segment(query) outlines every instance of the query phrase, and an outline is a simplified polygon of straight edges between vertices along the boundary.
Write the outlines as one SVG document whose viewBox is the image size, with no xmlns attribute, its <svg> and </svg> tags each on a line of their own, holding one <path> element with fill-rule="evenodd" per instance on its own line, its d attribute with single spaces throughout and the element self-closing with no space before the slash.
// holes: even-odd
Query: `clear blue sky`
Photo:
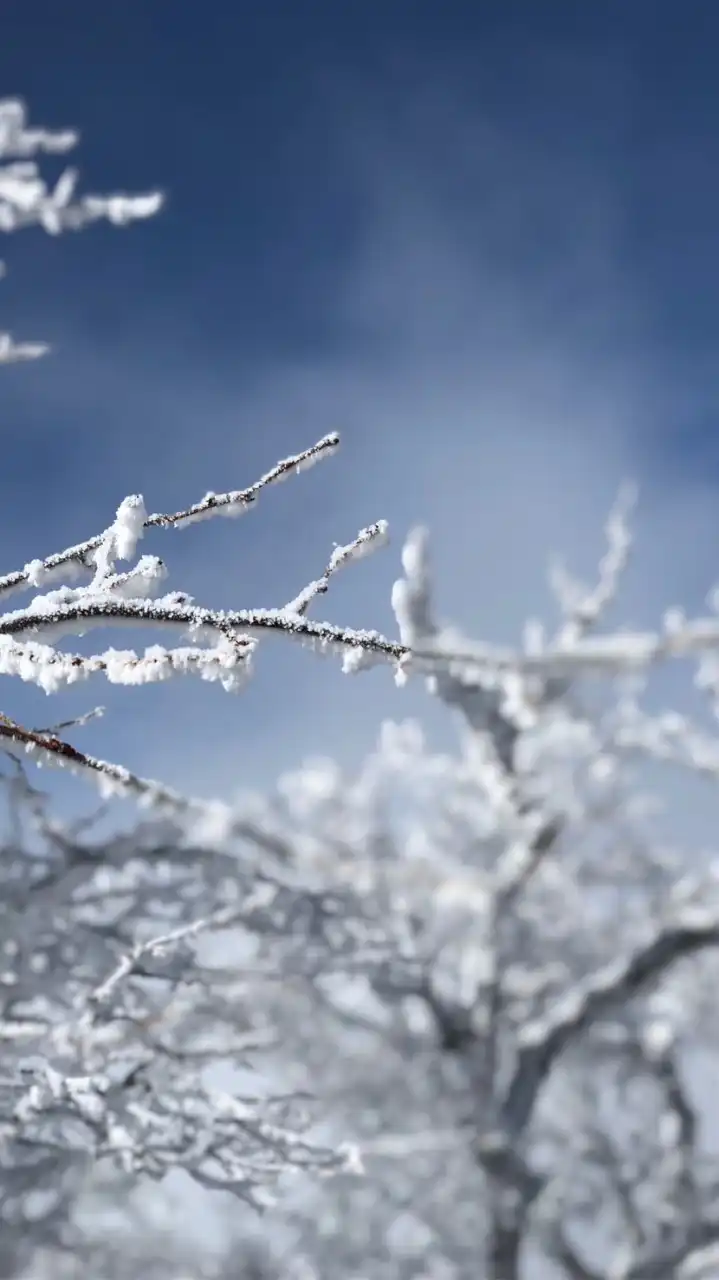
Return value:
<svg viewBox="0 0 719 1280">
<path fill-rule="evenodd" d="M 81 128 L 80 162 L 87 189 L 164 187 L 169 205 L 157 222 L 120 233 L 102 227 L 54 242 L 31 230 L 0 246 L 12 272 L 0 292 L 0 322 L 21 337 L 47 337 L 57 352 L 40 366 L 12 368 L 0 379 L 0 532 L 7 568 L 97 530 L 127 491 L 142 490 L 152 510 L 180 505 L 211 489 L 248 483 L 273 460 L 340 425 L 347 441 L 341 458 L 273 494 L 241 525 L 206 526 L 152 546 L 178 570 L 172 583 L 217 606 L 279 605 L 320 569 L 332 544 L 383 515 L 398 535 L 391 551 L 348 577 L 319 612 L 338 621 L 391 627 L 388 598 L 403 533 L 415 520 L 429 520 L 435 539 L 444 610 L 489 639 L 514 634 L 525 614 L 543 607 L 542 568 L 548 551 L 565 549 L 590 570 L 606 506 L 627 472 L 643 485 L 641 564 L 630 585 L 634 621 L 681 597 L 693 606 L 718 574 L 719 94 L 716 84 L 719 7 L 704 0 L 501 1 L 355 0 L 196 4 L 153 0 L 111 4 L 88 0 L 5 0 L 0 17 L 0 94 L 26 97 L 36 123 Z M 98 686 L 62 698 L 56 715 L 104 700 L 113 714 L 82 740 L 158 776 L 206 790 L 260 777 L 324 746 L 350 755 L 370 742 L 380 715 L 409 708 L 382 673 L 347 682 L 311 656 L 274 653 L 241 702 L 206 687 L 143 690 L 119 700 Z M 11 692 L 3 705 L 30 720 L 54 717 L 35 692 Z"/>
</svg>

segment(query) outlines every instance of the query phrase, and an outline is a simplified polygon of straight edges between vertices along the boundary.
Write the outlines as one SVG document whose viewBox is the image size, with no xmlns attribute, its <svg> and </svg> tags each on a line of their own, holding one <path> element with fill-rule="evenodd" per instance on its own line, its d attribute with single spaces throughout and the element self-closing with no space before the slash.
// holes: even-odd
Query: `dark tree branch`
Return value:
<svg viewBox="0 0 719 1280">
<path fill-rule="evenodd" d="M 539 1092 L 559 1057 L 594 1024 L 612 1009 L 626 1004 L 652 986 L 675 964 L 710 947 L 719 946 L 719 924 L 713 914 L 666 927 L 647 944 L 625 959 L 608 965 L 567 995 L 547 1016 L 530 1023 L 520 1032 L 520 1049 L 516 1066 L 506 1097 L 503 1109 L 508 1131 L 515 1135 L 523 1133 L 533 1113 Z"/>
</svg>

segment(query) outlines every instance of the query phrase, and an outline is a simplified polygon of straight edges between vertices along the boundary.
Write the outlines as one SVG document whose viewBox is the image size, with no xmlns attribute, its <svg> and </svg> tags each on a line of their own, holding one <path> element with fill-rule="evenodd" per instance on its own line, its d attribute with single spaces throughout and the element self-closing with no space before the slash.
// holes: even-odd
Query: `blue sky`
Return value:
<svg viewBox="0 0 719 1280">
<path fill-rule="evenodd" d="M 717 573 L 719 454 L 717 428 L 719 305 L 719 98 L 715 78 L 719 9 L 709 3 L 603 0 L 603 4 L 401 0 L 105 5 L 89 0 L 6 0 L 0 19 L 0 95 L 26 97 L 36 123 L 82 129 L 81 168 L 87 189 L 163 187 L 169 204 L 158 220 L 122 233 L 103 227 L 55 241 L 29 230 L 0 246 L 11 271 L 0 292 L 0 321 L 20 338 L 48 338 L 56 352 L 42 363 L 9 368 L 0 379 L 0 537 L 7 569 L 101 529 L 125 493 L 141 490 L 151 510 L 176 508 L 212 489 L 245 485 L 276 460 L 339 426 L 345 441 L 338 458 L 272 493 L 242 522 L 198 527 L 146 546 L 168 558 L 175 585 L 218 607 L 279 606 L 321 569 L 332 546 L 379 516 L 391 521 L 393 546 L 345 577 L 315 615 L 390 630 L 389 594 L 403 534 L 418 520 L 432 528 L 442 611 L 487 640 L 512 637 L 527 614 L 546 611 L 544 568 L 549 552 L 564 551 L 587 574 L 601 546 L 601 523 L 620 481 L 629 474 L 641 483 L 638 560 L 630 578 L 625 616 L 644 623 L 678 600 L 696 609 Z M 383 671 L 349 680 L 313 655 L 274 647 L 259 662 L 254 685 L 238 700 L 211 686 L 174 685 L 127 692 L 88 687 L 50 703 L 34 690 L 3 689 L 3 707 L 35 724 L 103 701 L 110 713 L 77 741 L 164 780 L 210 793 L 266 779 L 306 755 L 329 749 L 351 759 L 372 742 L 380 718 L 416 709 L 417 697 L 396 691 Z"/>
</svg>

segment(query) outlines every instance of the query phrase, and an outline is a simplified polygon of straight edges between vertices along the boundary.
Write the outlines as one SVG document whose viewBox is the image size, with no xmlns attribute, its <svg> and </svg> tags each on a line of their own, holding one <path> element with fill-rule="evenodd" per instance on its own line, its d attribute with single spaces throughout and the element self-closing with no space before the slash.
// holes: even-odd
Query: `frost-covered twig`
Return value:
<svg viewBox="0 0 719 1280">
<path fill-rule="evenodd" d="M 98 1007 L 107 1002 L 121 982 L 133 974 L 145 958 L 161 956 L 175 944 L 197 936 L 201 932 L 208 927 L 209 921 L 203 917 L 149 940 L 136 943 L 132 949 L 122 957 L 114 969 L 87 997 L 88 1003 L 92 1008 Z"/>
<path fill-rule="evenodd" d="M 315 622 L 282 609 L 230 610 L 216 611 L 189 604 L 171 597 L 154 601 L 99 598 L 89 594 L 85 598 L 66 604 L 51 604 L 45 609 L 35 606 L 0 616 L 0 636 L 21 637 L 37 634 L 48 634 L 54 638 L 85 632 L 94 627 L 123 625 L 159 625 L 197 634 L 201 639 L 214 633 L 231 642 L 258 639 L 273 633 L 295 639 L 321 651 L 338 653 L 360 649 L 370 657 L 395 663 L 401 662 L 407 653 L 405 648 L 376 632 L 341 627 L 334 624 Z M 136 683 L 131 668 L 125 683 Z M 246 656 L 243 648 L 241 655 L 243 662 Z"/>
<path fill-rule="evenodd" d="M 30 565 L 0 580 L 0 592 L 28 586 L 45 588 L 66 574 L 84 570 L 93 575 L 85 587 L 57 587 L 35 597 L 27 607 L 0 615 L 0 673 L 34 683 L 49 693 L 101 673 L 113 684 L 140 684 L 182 674 L 196 674 L 206 680 L 219 680 L 227 690 L 239 691 L 249 675 L 253 650 L 260 639 L 274 633 L 297 640 L 321 651 L 340 653 L 346 671 L 375 660 L 399 662 L 406 656 L 405 648 L 373 631 L 360 631 L 304 618 L 310 599 L 324 591 L 331 575 L 385 539 L 385 522 L 368 527 L 349 545 L 337 548 L 321 580 L 311 583 L 291 606 L 276 610 L 211 610 L 195 604 L 187 595 L 177 592 L 151 599 L 166 571 L 163 563 L 153 556 L 143 556 L 127 572 L 117 572 L 117 559 L 133 559 L 138 541 L 149 528 L 175 528 L 217 515 L 235 515 L 247 509 L 262 490 L 334 453 L 340 438 L 333 432 L 301 452 L 280 461 L 247 489 L 207 495 L 203 500 L 175 513 L 146 515 L 143 499 L 134 494 L 121 503 L 114 521 L 103 534 Z M 6 719 L 1 735 L 46 759 L 87 771 L 107 786 L 123 788 L 154 802 L 173 801 L 172 792 L 111 764 L 94 759 L 52 735 L 40 735 Z M 67 634 L 83 634 L 94 627 L 127 625 L 170 628 L 191 636 L 193 645 L 169 649 L 154 644 L 143 652 L 111 650 L 87 656 L 60 651 L 54 646 Z"/>
<path fill-rule="evenodd" d="M 632 536 L 628 518 L 635 506 L 637 495 L 634 485 L 627 484 L 622 487 L 606 523 L 607 549 L 600 561 L 597 582 L 591 590 L 575 581 L 560 562 L 555 561 L 550 571 L 550 581 L 562 609 L 563 621 L 560 633 L 560 641 L 563 646 L 574 644 L 600 621 L 609 605 L 616 597 L 621 578 L 627 567 L 632 546 Z"/>
<path fill-rule="evenodd" d="M 361 530 L 355 539 L 349 544 L 336 547 L 320 579 L 314 581 L 308 584 L 297 597 L 287 604 L 284 611 L 292 615 L 304 615 L 312 601 L 319 595 L 327 592 L 331 578 L 339 569 L 365 556 L 384 544 L 387 538 L 387 522 L 383 520 Z"/>
<path fill-rule="evenodd" d="M 87 774 L 98 782 L 101 792 L 106 795 L 129 794 L 146 804 L 162 807 L 166 806 L 175 811 L 185 811 L 195 803 L 180 793 L 159 783 L 141 778 L 125 768 L 97 758 L 74 747 L 54 734 L 25 728 L 0 713 L 0 739 L 20 748 L 39 763 L 67 769 L 80 775 Z"/>
<path fill-rule="evenodd" d="M 154 513 L 143 517 L 135 535 L 140 538 L 145 530 L 157 528 L 178 528 L 219 515 L 235 517 L 242 514 L 254 503 L 263 489 L 302 471 L 332 454 L 339 446 L 340 436 L 333 431 L 305 450 L 280 461 L 249 487 L 220 494 L 209 493 L 201 500 L 173 513 Z M 95 555 L 107 539 L 107 531 L 39 560 L 33 560 L 22 569 L 0 577 L 0 594 L 23 588 L 45 588 L 69 576 L 96 571 Z M 139 499 L 125 499 L 132 505 L 132 509 L 139 512 Z"/>
<path fill-rule="evenodd" d="M 76 194 L 78 171 L 67 167 L 50 187 L 33 157 L 41 153 L 58 155 L 72 150 L 79 140 L 77 132 L 71 130 L 53 131 L 28 126 L 26 105 L 19 99 L 0 99 L 0 233 L 15 231 L 36 223 L 53 236 L 66 230 L 79 230 L 99 220 L 106 220 L 118 227 L 154 216 L 163 204 L 161 192 L 155 191 L 140 195 L 114 194 L 109 196 Z M 45 354 L 49 348 L 45 343 L 14 341 L 10 334 L 0 332 L 0 364 L 34 359 Z M 0 262 L 0 276 L 5 272 Z"/>
<path fill-rule="evenodd" d="M 507 647 L 461 641 L 449 642 L 443 647 L 420 645 L 407 657 L 416 660 L 418 670 L 444 669 L 469 681 L 514 671 L 526 676 L 552 677 L 601 676 L 608 678 L 638 671 L 672 659 L 714 652 L 719 648 L 719 621 L 713 617 L 677 621 L 671 614 L 663 630 L 641 632 L 625 630 L 580 640 L 565 647 L 558 645 L 547 646 L 540 652 L 527 654 Z"/>
</svg>

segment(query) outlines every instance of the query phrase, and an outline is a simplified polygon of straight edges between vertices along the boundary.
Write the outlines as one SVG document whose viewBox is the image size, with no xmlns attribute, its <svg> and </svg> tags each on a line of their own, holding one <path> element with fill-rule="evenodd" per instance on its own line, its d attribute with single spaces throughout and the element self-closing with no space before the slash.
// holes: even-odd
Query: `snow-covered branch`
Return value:
<svg viewBox="0 0 719 1280">
<path fill-rule="evenodd" d="M 226 1190 L 260 1208 L 270 1199 L 276 1182 L 291 1168 L 322 1175 L 358 1171 L 356 1153 L 339 1141 L 317 1141 L 308 1130 L 317 1118 L 316 1100 L 300 1089 L 262 1089 L 254 1096 L 227 1082 L 238 1069 L 248 1070 L 256 1053 L 275 1063 L 282 1046 L 254 994 L 257 983 L 273 984 L 383 965 L 394 944 L 357 894 L 319 891 L 271 858 L 269 848 L 253 849 L 247 831 L 221 848 L 190 843 L 185 823 L 162 826 L 155 820 L 144 829 L 92 844 L 48 816 L 41 798 L 18 773 L 24 830 L 20 847 L 6 844 L 0 852 L 0 1038 L 3 1048 L 0 1078 L 0 1134 L 6 1156 L 0 1169 L 0 1220 L 5 1244 L 17 1235 L 17 1249 L 65 1239 L 69 1209 L 89 1169 L 108 1162 L 122 1174 L 159 1180 L 172 1170 L 183 1169 L 201 1187 Z M 31 1231 L 32 1189 L 48 1203 Z M 226 1086 L 219 1089 L 206 1072 L 223 1070 Z M 41 842 L 29 853 L 33 830 Z"/>
<path fill-rule="evenodd" d="M 34 224 L 53 235 L 69 230 L 80 230 L 98 220 L 106 220 L 118 228 L 153 216 L 161 209 L 163 198 L 159 191 L 132 195 L 119 193 L 109 195 L 77 194 L 78 171 L 71 167 L 65 168 L 51 185 L 43 176 L 35 156 L 43 154 L 61 155 L 75 148 L 80 136 L 73 130 L 52 131 L 29 126 L 25 104 L 19 99 L 0 99 L 0 233 L 12 232 Z M 48 352 L 47 344 L 35 342 L 17 342 L 7 333 L 0 333 L 0 364 L 34 359 Z M 5 272 L 4 264 L 0 263 L 0 276 Z"/>
<path fill-rule="evenodd" d="M 567 1051 L 573 1041 L 614 1008 L 624 1006 L 657 983 L 670 967 L 702 950 L 719 945 L 719 915 L 698 910 L 660 930 L 657 935 L 627 958 L 612 963 L 567 994 L 557 1007 L 550 1009 L 545 1017 L 528 1023 L 520 1032 L 517 1068 L 508 1090 L 505 1113 L 510 1132 L 518 1136 L 528 1123 L 540 1089 L 560 1055 Z"/>
<path fill-rule="evenodd" d="M 88 572 L 96 573 L 98 552 L 109 545 L 115 547 L 117 558 L 130 558 L 137 540 L 149 529 L 176 529 L 221 515 L 232 517 L 240 516 L 255 503 L 263 490 L 311 467 L 335 451 L 341 442 L 338 433 L 333 431 L 305 450 L 280 461 L 247 488 L 219 494 L 210 492 L 202 499 L 177 512 L 145 514 L 143 501 L 134 494 L 122 503 L 116 520 L 109 530 L 40 560 L 33 560 L 22 569 L 0 577 L 0 594 L 28 587 L 39 589 Z M 157 562 L 153 561 L 150 567 L 157 578 Z M 107 589 L 118 584 L 105 583 Z M 122 541 L 122 555 L 119 548 Z"/>
<path fill-rule="evenodd" d="M 205 680 L 219 680 L 227 691 L 240 691 L 251 673 L 252 655 L 260 639 L 278 634 L 321 652 L 340 654 L 345 670 L 353 671 L 373 661 L 400 662 L 406 655 L 403 647 L 373 631 L 351 629 L 308 619 L 305 614 L 312 599 L 326 591 L 332 575 L 385 541 L 385 521 L 365 528 L 349 545 L 336 548 L 322 578 L 313 582 L 290 604 L 275 610 L 210 610 L 194 603 L 188 595 L 176 591 L 153 599 L 166 573 L 163 562 L 147 554 L 126 572 L 117 572 L 116 560 L 132 560 L 146 531 L 181 527 L 219 515 L 235 516 L 248 509 L 264 489 L 336 452 L 339 436 L 333 432 L 301 452 L 280 461 L 248 488 L 210 495 L 180 511 L 147 516 L 142 498 L 132 494 L 120 504 L 114 521 L 103 533 L 0 578 L 0 594 L 23 588 L 41 589 L 27 607 L 0 614 L 0 673 L 34 683 L 49 693 L 100 674 L 113 684 L 133 685 L 168 679 L 177 675 L 198 675 Z M 151 802 L 184 804 L 170 790 L 85 754 L 56 736 L 30 731 L 4 717 L 0 721 L 0 735 L 45 761 L 87 772 L 108 789 L 127 790 Z M 88 656 L 65 652 L 56 647 L 61 639 L 97 628 L 127 626 L 171 630 L 190 638 L 192 644 L 169 649 L 157 644 L 141 652 L 114 649 Z M 55 585 L 65 577 L 86 573 L 90 581 L 78 587 Z"/>
</svg>

